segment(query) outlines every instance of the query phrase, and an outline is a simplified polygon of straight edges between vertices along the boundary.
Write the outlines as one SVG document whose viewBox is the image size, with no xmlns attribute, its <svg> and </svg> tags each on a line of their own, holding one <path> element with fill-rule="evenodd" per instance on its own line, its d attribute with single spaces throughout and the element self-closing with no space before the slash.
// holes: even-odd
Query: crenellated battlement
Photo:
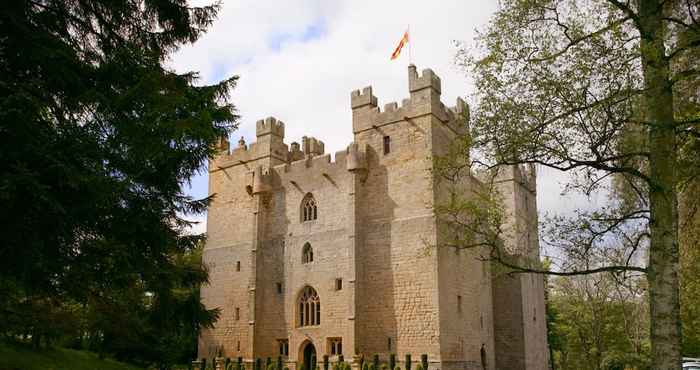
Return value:
<svg viewBox="0 0 700 370">
<path fill-rule="evenodd" d="M 283 122 L 278 120 L 274 117 L 268 117 L 263 120 L 258 120 L 256 123 L 256 136 L 259 137 L 266 135 L 274 135 L 284 139 L 285 127 Z"/>
<path fill-rule="evenodd" d="M 441 81 L 439 77 L 430 69 L 424 69 L 419 77 L 415 65 L 411 64 L 408 68 L 409 72 L 409 92 L 413 93 L 414 92 L 427 88 L 431 88 L 435 90 L 439 95 L 441 92 Z"/>
<path fill-rule="evenodd" d="M 325 144 L 321 141 L 313 137 L 302 136 L 302 150 L 305 155 L 310 155 L 315 156 L 324 154 L 325 148 Z"/>
<path fill-rule="evenodd" d="M 385 125 L 402 122 L 409 122 L 414 125 L 418 124 L 415 118 L 432 117 L 457 134 L 466 133 L 469 116 L 469 106 L 459 97 L 454 107 L 448 107 L 440 101 L 441 83 L 440 78 L 430 69 L 424 69 L 419 75 L 414 65 L 409 65 L 408 70 L 409 90 L 410 96 L 402 100 L 401 104 L 394 102 L 385 103 L 381 110 L 371 86 L 351 92 L 351 104 L 353 115 L 353 134 L 368 130 L 377 129 Z M 221 139 L 218 145 L 219 154 L 212 162 L 211 171 L 240 164 L 244 164 L 264 158 L 274 158 L 275 163 L 292 164 L 301 161 L 321 157 L 325 152 L 325 143 L 315 137 L 303 136 L 300 144 L 294 141 L 289 148 L 284 142 L 285 124 L 272 116 L 256 122 L 256 133 L 257 141 L 247 145 L 243 139 L 239 140 L 237 147 L 231 148 L 228 139 Z"/>
<path fill-rule="evenodd" d="M 358 108 L 367 107 L 365 106 L 373 107 L 377 107 L 377 98 L 373 95 L 371 85 L 362 89 L 362 91 L 358 90 L 351 91 L 351 107 L 353 110 Z"/>
<path fill-rule="evenodd" d="M 366 148 L 352 142 L 345 150 L 335 152 L 333 161 L 331 155 L 327 154 L 316 156 L 309 156 L 303 159 L 280 165 L 274 166 L 272 170 L 282 177 L 292 175 L 302 175 L 307 176 L 310 172 L 317 173 L 324 173 L 328 174 L 333 173 L 366 169 L 365 156 Z"/>
<path fill-rule="evenodd" d="M 351 104 L 353 111 L 353 130 L 355 134 L 368 129 L 375 129 L 381 126 L 408 120 L 422 116 L 432 115 L 456 132 L 461 133 L 465 132 L 467 127 L 464 118 L 468 118 L 469 106 L 459 97 L 455 106 L 450 108 L 446 107 L 440 100 L 441 86 L 440 78 L 430 69 L 424 69 L 419 76 L 414 65 L 410 65 L 408 69 L 409 89 L 410 97 L 402 100 L 400 107 L 396 101 L 385 104 L 383 109 L 379 108 L 377 98 L 373 95 L 371 86 L 361 90 L 356 90 L 351 93 Z"/>
<path fill-rule="evenodd" d="M 534 164 L 524 164 L 520 165 L 509 165 L 499 166 L 491 170 L 490 174 L 494 179 L 495 182 L 513 181 L 532 193 L 536 193 L 536 170 Z"/>
</svg>

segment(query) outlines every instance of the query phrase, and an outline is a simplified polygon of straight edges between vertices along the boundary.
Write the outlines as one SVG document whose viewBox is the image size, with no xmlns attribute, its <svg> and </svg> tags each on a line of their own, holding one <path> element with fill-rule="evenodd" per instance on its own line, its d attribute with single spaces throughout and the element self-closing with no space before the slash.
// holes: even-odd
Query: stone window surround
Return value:
<svg viewBox="0 0 700 370">
<path fill-rule="evenodd" d="M 320 319 L 321 311 L 320 299 L 317 292 L 313 287 L 307 285 L 301 290 L 298 301 L 298 312 L 297 316 L 298 320 L 297 325 L 299 327 L 317 326 L 320 325 Z"/>
<path fill-rule="evenodd" d="M 302 264 L 307 264 L 313 262 L 314 258 L 313 252 L 313 248 L 309 242 L 307 242 L 303 245 L 302 250 Z"/>
<path fill-rule="evenodd" d="M 317 204 L 312 194 L 311 193 L 307 193 L 302 200 L 300 210 L 301 222 L 307 222 L 317 220 L 318 216 Z"/>
</svg>

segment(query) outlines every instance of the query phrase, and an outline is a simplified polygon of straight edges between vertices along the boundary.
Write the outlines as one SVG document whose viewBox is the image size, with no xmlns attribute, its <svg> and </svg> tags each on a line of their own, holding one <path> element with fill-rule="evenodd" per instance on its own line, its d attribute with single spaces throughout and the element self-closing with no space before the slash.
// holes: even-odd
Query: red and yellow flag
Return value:
<svg viewBox="0 0 700 370">
<path fill-rule="evenodd" d="M 409 33 L 407 29 L 404 34 L 399 43 L 394 51 L 391 56 L 391 60 L 398 58 L 402 49 L 405 44 L 409 42 Z"/>
</svg>

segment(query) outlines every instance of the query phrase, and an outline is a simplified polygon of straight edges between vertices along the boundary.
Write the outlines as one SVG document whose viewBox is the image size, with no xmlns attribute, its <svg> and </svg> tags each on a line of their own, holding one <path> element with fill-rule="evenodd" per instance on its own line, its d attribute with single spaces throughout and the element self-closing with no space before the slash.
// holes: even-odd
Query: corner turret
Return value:
<svg viewBox="0 0 700 370">
<path fill-rule="evenodd" d="M 256 136 L 259 138 L 268 135 L 272 135 L 276 136 L 280 138 L 284 138 L 285 131 L 284 130 L 285 127 L 283 122 L 278 120 L 273 117 L 269 117 L 262 120 L 258 120 L 256 123 Z"/>
<path fill-rule="evenodd" d="M 320 155 L 324 154 L 325 146 L 323 142 L 313 137 L 302 136 L 302 149 L 304 154 L 311 157 Z"/>
<path fill-rule="evenodd" d="M 423 90 L 428 89 L 439 96 L 441 93 L 441 79 L 430 69 L 424 69 L 420 77 L 418 74 L 415 65 L 411 64 L 408 68 L 409 84 L 409 91 L 413 97 L 413 95 Z"/>
<path fill-rule="evenodd" d="M 371 85 L 362 89 L 362 93 L 360 90 L 356 90 L 352 91 L 351 96 L 351 107 L 353 110 L 360 108 L 377 108 L 377 98 L 373 95 Z"/>
</svg>

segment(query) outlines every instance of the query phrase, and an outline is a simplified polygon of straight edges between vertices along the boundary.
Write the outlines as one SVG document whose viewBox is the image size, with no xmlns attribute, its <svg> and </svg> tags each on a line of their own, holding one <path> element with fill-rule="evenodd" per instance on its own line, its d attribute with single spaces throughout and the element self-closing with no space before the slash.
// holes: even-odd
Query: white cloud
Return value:
<svg viewBox="0 0 700 370">
<path fill-rule="evenodd" d="M 186 47 L 173 57 L 172 64 L 178 71 L 200 71 L 204 83 L 235 75 L 241 76 L 232 98 L 242 117 L 240 129 L 233 134 L 233 142 L 241 135 L 249 142 L 253 141 L 255 121 L 271 115 L 286 123 L 286 142 L 299 141 L 302 135 L 313 136 L 325 142 L 327 153 L 344 149 L 352 139 L 351 124 L 350 91 L 372 84 L 381 105 L 393 101 L 399 101 L 408 96 L 407 78 L 408 50 L 404 49 L 399 60 L 390 61 L 389 57 L 410 22 L 412 62 L 420 69 L 431 68 L 442 78 L 442 101 L 451 106 L 458 96 L 466 97 L 472 93 L 472 87 L 467 77 L 453 65 L 455 39 L 469 44 L 475 35 L 474 30 L 485 26 L 497 5 L 496 1 L 362 1 L 224 1 L 218 18 L 208 33 L 194 45 Z M 556 210 L 561 204 L 557 196 L 561 191 L 559 183 L 563 178 L 546 171 L 540 182 L 540 210 Z M 205 181 L 195 180 L 190 193 L 200 197 L 206 195 Z"/>
</svg>

